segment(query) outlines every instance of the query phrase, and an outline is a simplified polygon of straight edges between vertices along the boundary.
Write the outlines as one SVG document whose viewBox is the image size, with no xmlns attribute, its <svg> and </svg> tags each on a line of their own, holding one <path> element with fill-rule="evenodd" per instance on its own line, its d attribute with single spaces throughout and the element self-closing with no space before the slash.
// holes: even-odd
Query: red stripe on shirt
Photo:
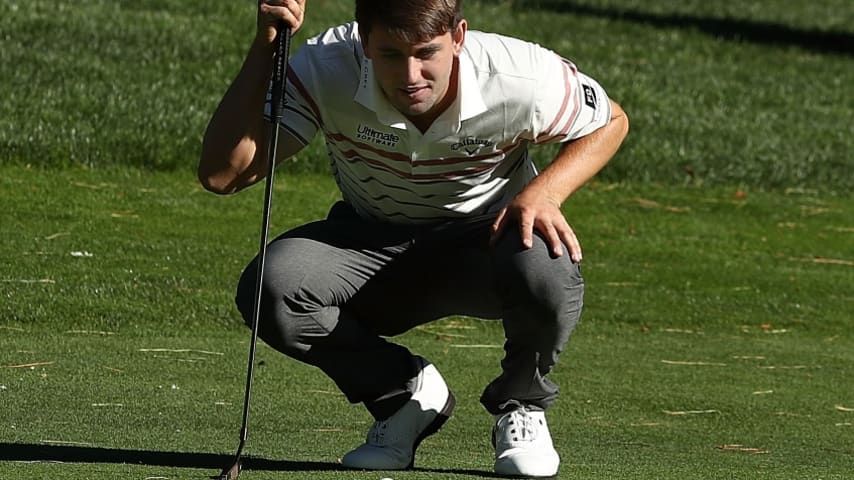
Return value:
<svg viewBox="0 0 854 480">
<path fill-rule="evenodd" d="M 573 103 L 572 110 L 560 130 L 556 133 L 552 133 L 558 122 L 562 116 L 568 104 L 568 98 L 573 90 L 569 84 L 569 75 L 575 77 L 577 71 L 573 65 L 564 60 L 563 66 L 564 68 L 564 77 L 566 89 L 566 95 L 560 111 L 552 124 L 547 131 L 536 138 L 535 143 L 546 143 L 553 140 L 563 138 L 568 134 L 578 115 L 580 106 L 580 99 L 578 95 L 573 95 Z"/>
<path fill-rule="evenodd" d="M 413 162 L 414 165 L 449 165 L 457 163 L 474 162 L 487 160 L 492 158 L 503 157 L 509 152 L 515 149 L 522 141 L 517 141 L 496 151 L 484 154 L 471 156 L 464 156 L 446 157 L 438 159 L 430 159 Z"/>
<path fill-rule="evenodd" d="M 368 144 L 361 142 L 339 133 L 331 133 L 331 132 L 326 135 L 333 140 L 340 142 L 346 142 L 358 148 L 366 150 L 396 162 L 403 162 L 410 163 L 410 157 L 406 155 L 395 152 L 390 152 L 386 150 L 379 149 Z"/>
<path fill-rule="evenodd" d="M 447 157 L 436 159 L 418 160 L 412 161 L 409 156 L 396 152 L 390 152 L 356 140 L 348 136 L 338 133 L 327 133 L 328 137 L 338 142 L 346 142 L 358 148 L 366 150 L 380 156 L 396 162 L 405 162 L 413 166 L 453 165 L 457 163 L 476 162 L 503 156 L 514 149 L 519 145 L 520 141 L 517 141 L 504 147 L 498 151 L 480 155 L 472 156 Z"/>
<path fill-rule="evenodd" d="M 554 140 L 565 138 L 569 133 L 573 124 L 574 124 L 577 119 L 580 106 L 580 97 L 576 95 L 573 102 L 573 110 L 561 130 L 557 133 L 550 135 L 541 135 L 536 139 L 536 143 L 547 143 Z"/>
<path fill-rule="evenodd" d="M 287 78 L 297 89 L 303 97 L 312 111 L 317 121 L 321 127 L 324 125 L 318 108 L 311 95 L 300 80 L 294 71 L 294 69 L 289 68 L 287 71 Z"/>
<path fill-rule="evenodd" d="M 558 113 L 549 127 L 544 132 L 552 132 L 562 117 L 569 103 L 569 99 L 572 89 L 566 88 L 564 98 Z M 563 69 L 564 85 L 567 87 L 569 86 L 569 69 L 566 63 L 562 61 Z"/>
<path fill-rule="evenodd" d="M 381 161 L 365 157 L 355 150 L 340 150 L 340 152 L 351 164 L 356 159 L 374 167 L 396 175 L 402 178 L 415 181 L 420 180 L 435 180 L 442 179 L 449 180 L 463 178 L 484 173 L 497 167 L 498 163 L 487 164 L 476 167 L 471 167 L 451 172 L 424 174 L 416 174 L 397 169 Z"/>
</svg>

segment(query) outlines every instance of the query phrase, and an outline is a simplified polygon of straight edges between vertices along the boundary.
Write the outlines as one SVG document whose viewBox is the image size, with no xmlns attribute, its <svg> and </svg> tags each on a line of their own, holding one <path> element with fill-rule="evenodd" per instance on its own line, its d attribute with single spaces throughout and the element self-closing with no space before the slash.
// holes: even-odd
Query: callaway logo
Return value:
<svg viewBox="0 0 854 480">
<path fill-rule="evenodd" d="M 471 156 L 478 152 L 479 149 L 483 147 L 490 147 L 495 145 L 495 143 L 488 139 L 481 139 L 473 137 L 465 137 L 458 142 L 451 145 L 451 150 L 456 151 L 461 149 L 466 152 L 467 155 Z"/>
<path fill-rule="evenodd" d="M 371 142 L 377 145 L 392 147 L 396 146 L 400 139 L 400 137 L 392 133 L 388 133 L 375 130 L 368 126 L 360 124 L 358 127 L 356 137 L 360 140 Z"/>
</svg>

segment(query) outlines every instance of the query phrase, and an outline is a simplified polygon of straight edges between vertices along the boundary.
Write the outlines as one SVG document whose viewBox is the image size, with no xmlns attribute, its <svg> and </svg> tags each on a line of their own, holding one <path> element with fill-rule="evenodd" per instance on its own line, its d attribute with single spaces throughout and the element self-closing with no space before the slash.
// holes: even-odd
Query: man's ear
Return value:
<svg viewBox="0 0 854 480">
<path fill-rule="evenodd" d="M 452 37 L 454 44 L 454 55 L 459 55 L 462 49 L 464 43 L 465 37 L 467 30 L 467 23 L 465 19 L 461 19 L 453 33 Z"/>
</svg>

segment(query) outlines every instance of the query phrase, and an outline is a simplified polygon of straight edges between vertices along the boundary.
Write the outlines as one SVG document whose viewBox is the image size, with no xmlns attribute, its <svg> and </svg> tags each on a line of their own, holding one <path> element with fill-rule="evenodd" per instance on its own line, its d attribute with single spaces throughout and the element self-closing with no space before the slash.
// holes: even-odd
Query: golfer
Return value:
<svg viewBox="0 0 854 480">
<path fill-rule="evenodd" d="M 462 0 L 355 0 L 355 21 L 331 28 L 308 40 L 291 56 L 277 162 L 295 155 L 320 132 L 325 140 L 332 172 L 342 197 L 324 218 L 282 233 L 268 246 L 259 325 L 261 339 L 285 355 L 317 367 L 332 379 L 351 403 L 363 403 L 375 420 L 364 443 L 342 457 L 344 467 L 388 470 L 412 468 L 417 446 L 451 416 L 456 400 L 434 364 L 389 339 L 422 324 L 456 314 L 502 321 L 506 339 L 498 378 L 486 379 L 481 401 L 491 418 L 496 474 L 544 478 L 557 474 L 560 459 L 551 441 L 545 414 L 558 395 L 558 386 L 548 378 L 581 313 L 584 286 L 579 266 L 583 252 L 560 207 L 610 160 L 628 132 L 627 116 L 597 82 L 556 53 L 527 41 L 471 30 L 461 11 Z M 223 195 L 237 192 L 261 180 L 267 170 L 269 88 L 276 27 L 281 20 L 295 32 L 304 20 L 305 0 L 259 2 L 256 35 L 239 72 L 212 117 L 205 133 L 198 173 L 204 188 Z M 255 260 L 245 269 L 237 288 L 236 305 L 248 323 L 252 319 L 256 269 Z M 555 158 L 540 172 L 535 167 L 528 148 L 543 143 L 561 143 Z"/>
</svg>

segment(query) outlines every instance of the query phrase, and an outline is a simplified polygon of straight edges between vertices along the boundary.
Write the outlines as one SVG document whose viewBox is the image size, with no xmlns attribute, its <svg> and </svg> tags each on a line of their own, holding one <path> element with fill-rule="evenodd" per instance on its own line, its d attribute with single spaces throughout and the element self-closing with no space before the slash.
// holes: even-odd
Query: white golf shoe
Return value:
<svg viewBox="0 0 854 480">
<path fill-rule="evenodd" d="M 495 448 L 495 460 L 494 469 L 497 474 L 506 476 L 535 478 L 540 477 L 554 477 L 557 473 L 560 460 L 558 454 L 554 448 L 543 411 L 532 411 L 521 405 L 517 409 L 495 417 L 495 424 L 493 430 L 493 444 Z"/>
<path fill-rule="evenodd" d="M 371 470 L 399 470 L 413 468 L 415 451 L 424 438 L 437 432 L 450 417 L 455 406 L 455 398 L 446 385 L 442 377 L 434 366 L 421 357 L 415 357 L 421 364 L 421 369 L 416 379 L 411 399 L 388 419 L 375 422 L 369 431 L 364 444 L 346 454 L 342 460 L 342 465 L 351 468 Z"/>
</svg>

